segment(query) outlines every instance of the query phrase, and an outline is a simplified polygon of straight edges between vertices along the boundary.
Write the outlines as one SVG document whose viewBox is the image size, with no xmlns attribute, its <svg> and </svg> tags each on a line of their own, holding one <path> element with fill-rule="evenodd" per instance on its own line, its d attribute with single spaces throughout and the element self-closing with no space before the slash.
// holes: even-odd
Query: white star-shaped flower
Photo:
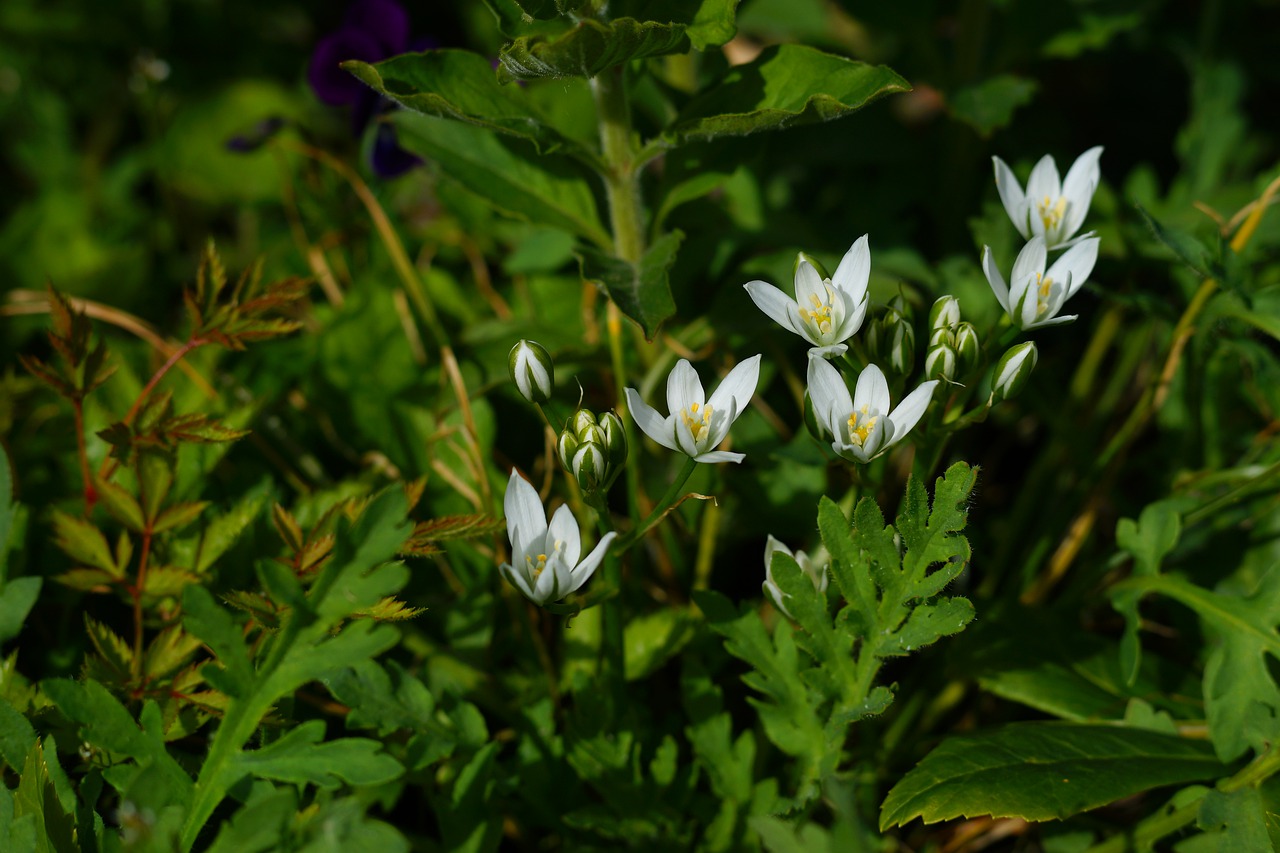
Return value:
<svg viewBox="0 0 1280 853">
<path fill-rule="evenodd" d="M 669 373 L 667 385 L 669 415 L 665 418 L 645 403 L 634 388 L 626 388 L 626 396 L 633 419 L 643 432 L 665 447 L 686 454 L 699 463 L 740 462 L 746 454 L 713 450 L 725 439 L 732 424 L 746 407 L 757 386 L 761 355 L 756 355 L 736 365 L 707 400 L 699 377 L 688 361 L 682 358 Z"/>
<path fill-rule="evenodd" d="M 993 157 L 996 184 L 1002 203 L 1020 234 L 1026 239 L 1036 236 L 1043 237 L 1048 250 L 1065 248 L 1088 236 L 1071 239 L 1083 223 L 1100 180 L 1099 161 L 1103 148 L 1098 145 L 1081 154 L 1069 169 L 1065 181 L 1061 180 L 1053 157 L 1047 154 L 1037 163 L 1029 176 L 1025 192 L 1008 166 L 998 157 Z"/>
<path fill-rule="evenodd" d="M 890 395 L 884 374 L 875 364 L 869 365 L 860 373 L 852 398 L 839 371 L 823 358 L 810 358 L 807 377 L 810 397 L 815 415 L 820 424 L 833 439 L 831 446 L 837 454 L 847 459 L 865 463 L 886 452 L 912 429 L 924 414 L 939 380 L 925 381 L 890 411 Z"/>
<path fill-rule="evenodd" d="M 859 330 L 864 320 L 868 304 L 868 285 L 871 262 L 867 235 L 863 235 L 848 249 L 831 279 L 823 279 L 810 262 L 802 257 L 797 266 L 794 283 L 796 297 L 794 301 L 777 287 L 760 280 L 752 281 L 744 285 L 751 298 L 762 311 L 785 328 L 806 339 L 813 345 L 809 354 L 829 358 L 843 354 L 848 349 L 844 342 Z"/>
<path fill-rule="evenodd" d="M 1078 315 L 1056 316 L 1066 301 L 1081 288 L 1093 270 L 1098 252 L 1099 238 L 1091 237 L 1073 245 L 1046 271 L 1047 251 L 1044 238 L 1036 235 L 1024 246 L 1014 263 L 1009 284 L 1005 283 L 989 248 L 984 245 L 982 263 L 984 272 L 995 295 L 1015 325 L 1024 330 L 1072 322 Z"/>
</svg>

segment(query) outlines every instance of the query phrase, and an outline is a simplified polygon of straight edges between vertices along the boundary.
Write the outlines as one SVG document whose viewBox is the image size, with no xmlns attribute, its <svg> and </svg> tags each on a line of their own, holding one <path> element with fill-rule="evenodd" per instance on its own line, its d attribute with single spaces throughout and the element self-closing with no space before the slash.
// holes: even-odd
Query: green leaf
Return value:
<svg viewBox="0 0 1280 853">
<path fill-rule="evenodd" d="M 376 785 L 391 781 L 401 775 L 403 768 L 395 759 L 383 752 L 380 741 L 364 738 L 346 738 L 324 741 L 325 723 L 321 720 L 309 720 L 295 727 L 278 740 L 258 750 L 241 752 L 232 765 L 234 769 L 247 775 L 295 784 L 312 784 L 324 789 L 335 789 L 342 783 L 353 785 Z"/>
<path fill-rule="evenodd" d="M 983 137 L 988 137 L 994 131 L 1008 125 L 1017 109 L 1030 103 L 1037 88 L 1035 81 L 1013 75 L 1007 74 L 994 77 L 958 90 L 949 100 L 953 116 L 971 126 Z"/>
<path fill-rule="evenodd" d="M 1136 574 L 1145 576 L 1158 575 L 1162 559 L 1176 546 L 1181 531 L 1180 516 L 1170 502 L 1162 501 L 1146 506 L 1137 521 L 1125 518 L 1117 523 L 1116 540 L 1119 547 L 1134 557 Z M 1121 663 L 1128 683 L 1132 685 L 1136 679 L 1141 663 L 1141 648 L 1139 634 L 1141 621 L 1138 610 L 1141 593 L 1134 591 L 1125 593 L 1113 593 L 1112 602 L 1115 609 L 1125 617 L 1125 631 L 1121 639 L 1120 652 Z"/>
<path fill-rule="evenodd" d="M 97 479 L 96 486 L 98 496 L 104 508 L 114 517 L 135 533 L 141 533 L 146 528 L 142 509 L 136 498 L 121 486 L 104 479 Z"/>
<path fill-rule="evenodd" d="M 549 225 L 578 235 L 603 248 L 611 245 L 611 239 L 601 223 L 590 181 L 594 176 L 572 161 L 562 157 L 540 157 L 505 142 L 490 132 L 463 124 L 412 112 L 401 112 L 392 117 L 400 131 L 398 138 L 403 148 L 438 162 L 444 176 L 459 183 L 504 213 L 537 224 Z"/>
<path fill-rule="evenodd" d="M 694 636 L 693 624 L 686 611 L 671 609 L 662 609 L 632 619 L 625 627 L 624 636 L 626 675 L 628 681 L 640 680 L 649 676 L 682 650 Z"/>
<path fill-rule="evenodd" d="M 1211 592 L 1180 578 L 1164 575 L 1133 577 L 1113 586 L 1113 595 L 1161 593 L 1196 611 L 1215 642 L 1211 645 L 1204 673 L 1204 698 L 1210 737 L 1221 760 L 1232 761 L 1252 747 L 1261 754 L 1280 733 L 1280 691 L 1265 660 L 1266 654 L 1280 660 L 1280 565 L 1276 565 L 1263 577 L 1254 591 L 1246 597 Z"/>
<path fill-rule="evenodd" d="M 373 65 L 355 60 L 343 63 L 343 67 L 380 94 L 418 113 L 464 122 L 485 130 L 519 138 L 532 143 L 540 154 L 561 151 L 584 154 L 578 144 L 564 137 L 539 115 L 520 88 L 501 84 L 486 57 L 464 50 L 442 49 L 401 55 Z"/>
<path fill-rule="evenodd" d="M 118 566 L 106 538 L 94 524 L 86 519 L 54 510 L 52 515 L 56 545 L 75 561 L 84 565 L 101 569 L 117 577 L 123 577 L 124 569 Z"/>
<path fill-rule="evenodd" d="M 197 501 L 170 505 L 163 510 L 156 519 L 153 528 L 153 534 L 175 529 L 179 529 L 193 522 L 210 503 L 206 501 Z"/>
<path fill-rule="evenodd" d="M 797 44 L 785 44 L 767 48 L 753 62 L 729 68 L 703 92 L 690 101 L 660 137 L 660 145 L 667 147 L 729 135 L 737 136 L 835 119 L 855 112 L 881 96 L 911 89 L 907 82 L 888 67 L 868 65 Z"/>
<path fill-rule="evenodd" d="M 4 699 L 0 697 L 0 757 L 15 771 L 19 770 L 30 753 L 38 744 L 36 733 L 32 725 L 20 711 Z"/>
<path fill-rule="evenodd" d="M 26 757 L 14 799 L 14 813 L 15 821 L 29 815 L 35 822 L 36 851 L 42 853 L 79 853 L 79 846 L 75 842 L 74 804 L 69 808 L 60 801 L 51 772 L 57 761 L 56 749 L 45 750 L 38 742 L 32 745 Z"/>
<path fill-rule="evenodd" d="M 1200 829 L 1218 832 L 1218 851 L 1260 851 L 1274 849 L 1266 826 L 1266 813 L 1260 792 L 1257 787 L 1248 786 L 1228 793 L 1217 790 L 1210 790 L 1202 801 L 1197 818 L 1197 825 Z"/>
<path fill-rule="evenodd" d="M 975 613 L 973 605 L 965 598 L 941 598 L 934 604 L 917 606 L 912 611 L 906 622 L 894 636 L 892 643 L 881 645 L 881 654 L 907 654 L 933 643 L 945 636 L 951 636 L 960 632 L 973 620 Z"/>
<path fill-rule="evenodd" d="M 638 265 L 622 260 L 607 253 L 585 247 L 579 254 L 583 279 L 598 282 L 623 313 L 639 324 L 648 340 L 653 340 L 661 323 L 673 315 L 676 309 L 670 290 L 669 273 L 684 235 L 678 230 L 666 234 L 656 240 L 646 251 Z"/>
<path fill-rule="evenodd" d="M 0 645 L 19 635 L 27 617 L 37 600 L 42 586 L 42 577 L 23 577 L 7 581 L 0 590 Z"/>
<path fill-rule="evenodd" d="M 260 797 L 247 803 L 222 824 L 218 835 L 207 853 L 267 853 L 271 851 L 288 849 L 285 839 L 297 809 L 297 796 L 293 790 L 285 788 Z"/>
<path fill-rule="evenodd" d="M 1151 231 L 1155 239 L 1169 250 L 1200 278 L 1210 278 L 1209 261 L 1213 253 L 1208 247 L 1190 235 L 1162 224 L 1141 205 L 1135 205 L 1138 212 Z"/>
<path fill-rule="evenodd" d="M 1110 726 L 1051 723 L 1014 723 L 984 734 L 947 738 L 891 789 L 881 808 L 881 830 L 921 817 L 926 824 L 961 817 L 1012 817 L 1035 821 L 1064 818 L 1157 787 L 1215 778 L 1228 772 L 1205 742 L 1183 739 L 1151 731 Z"/>
<path fill-rule="evenodd" d="M 242 497 L 234 506 L 208 523 L 197 535 L 173 543 L 171 547 L 172 559 L 180 565 L 188 566 L 197 574 L 203 574 L 232 546 L 241 534 L 258 516 L 269 495 L 270 483 L 266 480 Z"/>
<path fill-rule="evenodd" d="M 690 44 L 683 25 L 638 20 L 623 17 L 606 22 L 591 18 L 581 19 L 576 26 L 554 38 L 521 36 L 503 48 L 499 55 L 501 64 L 499 75 L 504 82 L 549 78 L 592 77 L 606 70 L 636 59 L 689 51 Z"/>
</svg>

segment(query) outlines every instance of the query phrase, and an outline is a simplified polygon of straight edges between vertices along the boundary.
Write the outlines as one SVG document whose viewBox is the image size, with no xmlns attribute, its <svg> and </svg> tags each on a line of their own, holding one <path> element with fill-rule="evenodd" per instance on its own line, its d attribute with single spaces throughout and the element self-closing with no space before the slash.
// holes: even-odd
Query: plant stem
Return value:
<svg viewBox="0 0 1280 853">
<path fill-rule="evenodd" d="M 697 464 L 693 457 L 686 457 L 684 464 L 669 488 L 663 495 L 647 518 L 638 526 L 620 540 L 615 549 L 620 554 L 644 536 L 645 533 L 661 520 L 678 499 L 684 486 Z"/>
<path fill-rule="evenodd" d="M 603 175 L 610 214 L 615 254 L 619 259 L 635 264 L 643 257 L 645 246 L 635 152 L 633 147 L 629 105 L 626 98 L 623 66 L 604 71 L 591 79 L 591 85 L 597 109 L 601 145 L 606 171 Z"/>
</svg>

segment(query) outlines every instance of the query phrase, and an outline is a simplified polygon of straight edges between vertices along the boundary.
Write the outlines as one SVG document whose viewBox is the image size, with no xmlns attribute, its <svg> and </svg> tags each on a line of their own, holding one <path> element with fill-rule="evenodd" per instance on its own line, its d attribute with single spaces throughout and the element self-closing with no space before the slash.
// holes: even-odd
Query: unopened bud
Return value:
<svg viewBox="0 0 1280 853">
<path fill-rule="evenodd" d="M 543 346 L 535 342 L 522 339 L 510 350 L 508 362 L 510 375 L 515 382 L 520 393 L 527 401 L 537 404 L 545 403 L 550 399 L 554 386 L 554 365 L 551 356 Z"/>
<path fill-rule="evenodd" d="M 571 472 L 584 492 L 591 492 L 597 490 L 603 485 L 606 473 L 606 463 L 604 453 L 600 446 L 593 442 L 586 442 L 579 445 L 573 457 L 570 468 Z"/>
<path fill-rule="evenodd" d="M 910 373 L 914 365 L 915 349 L 913 328 L 907 320 L 898 315 L 899 319 L 892 329 L 888 344 L 888 363 L 893 370 L 899 374 L 904 376 Z"/>
<path fill-rule="evenodd" d="M 924 368 L 927 379 L 938 379 L 946 381 L 954 380 L 957 370 L 957 355 L 955 350 L 950 346 L 944 343 L 931 347 L 927 354 Z"/>
<path fill-rule="evenodd" d="M 628 451 L 624 425 L 619 416 L 610 410 L 599 417 L 599 425 L 602 430 L 604 438 L 604 447 L 609 466 L 615 474 L 620 471 L 626 460 Z"/>
<path fill-rule="evenodd" d="M 804 397 L 803 412 L 803 421 L 810 434 L 821 443 L 829 443 L 832 439 L 831 435 L 817 418 L 809 392 L 806 390 Z"/>
<path fill-rule="evenodd" d="M 590 411 L 586 409 L 578 409 L 570 419 L 566 425 L 566 429 L 573 431 L 575 435 L 581 437 L 584 430 L 591 426 L 595 426 L 597 422 L 595 415 Z"/>
<path fill-rule="evenodd" d="M 929 337 L 928 348 L 931 348 L 940 345 L 954 346 L 955 341 L 955 337 L 950 328 L 944 327 L 939 328 L 933 328 Z"/>
<path fill-rule="evenodd" d="M 950 295 L 945 295 L 936 300 L 931 308 L 929 316 L 930 327 L 935 330 L 942 328 L 949 329 L 959 323 L 961 317 L 958 299 Z"/>
<path fill-rule="evenodd" d="M 799 252 L 793 266 L 793 279 L 796 271 L 798 271 L 801 261 L 807 261 L 817 272 L 820 278 L 824 280 L 829 279 L 830 275 L 822 264 L 817 259 L 805 252 Z"/>
<path fill-rule="evenodd" d="M 581 443 L 591 442 L 596 444 L 603 448 L 605 441 L 605 432 L 597 423 L 593 423 L 580 430 L 577 434 L 578 441 Z"/>
<path fill-rule="evenodd" d="M 573 458 L 578 448 L 579 442 L 577 438 L 571 430 L 565 429 L 559 435 L 557 442 L 557 454 L 562 464 L 567 469 L 571 470 Z"/>
<path fill-rule="evenodd" d="M 991 386 L 992 390 L 991 403 L 993 404 L 1017 395 L 1025 386 L 1038 361 L 1038 352 L 1034 342 L 1029 341 L 1014 346 L 1001 356 L 994 369 Z"/>
<path fill-rule="evenodd" d="M 967 372 L 977 364 L 980 358 L 981 346 L 979 338 L 975 329 L 971 323 L 962 322 L 957 325 L 954 334 L 954 347 L 958 358 L 957 371 L 962 374 Z"/>
</svg>

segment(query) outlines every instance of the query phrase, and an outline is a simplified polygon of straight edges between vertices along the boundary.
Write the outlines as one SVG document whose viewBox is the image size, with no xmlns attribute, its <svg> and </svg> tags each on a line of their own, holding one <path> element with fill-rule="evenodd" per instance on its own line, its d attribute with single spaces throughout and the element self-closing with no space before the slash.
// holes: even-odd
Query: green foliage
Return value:
<svg viewBox="0 0 1280 853">
<path fill-rule="evenodd" d="M 1060 819 L 1160 786 L 1215 778 L 1227 772 L 1206 743 L 1139 729 L 1089 725 L 1021 723 L 1008 725 L 985 734 L 951 737 L 938 746 L 890 791 L 882 807 L 880 822 L 882 829 L 920 817 L 927 823 L 958 817 L 1017 817 L 1029 820 Z"/>
</svg>

